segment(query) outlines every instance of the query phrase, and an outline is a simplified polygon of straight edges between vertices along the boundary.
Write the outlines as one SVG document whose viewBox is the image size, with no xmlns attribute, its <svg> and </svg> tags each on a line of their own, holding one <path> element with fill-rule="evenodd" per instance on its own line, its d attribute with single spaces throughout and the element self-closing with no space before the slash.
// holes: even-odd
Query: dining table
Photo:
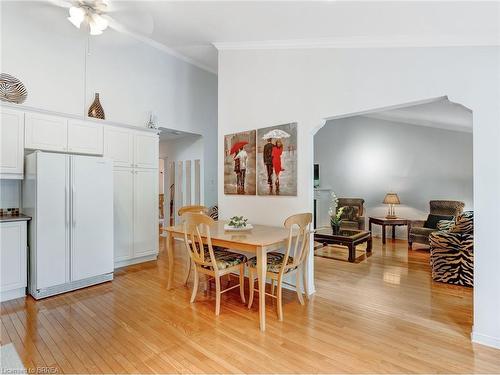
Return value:
<svg viewBox="0 0 500 375">
<path fill-rule="evenodd" d="M 226 230 L 224 225 L 228 222 L 222 221 L 216 221 L 209 228 L 212 245 L 226 248 L 231 251 L 255 254 L 257 261 L 257 268 L 259 299 L 259 316 L 260 330 L 265 331 L 266 324 L 265 320 L 266 314 L 265 290 L 266 284 L 267 262 L 267 253 L 284 248 L 285 243 L 288 239 L 289 231 L 283 227 L 278 227 L 263 225 L 253 225 L 252 229 L 244 230 Z M 170 226 L 165 229 L 166 244 L 168 261 L 168 274 L 167 289 L 173 289 L 175 268 L 174 255 L 175 248 L 174 243 L 175 239 L 180 239 L 184 240 L 184 224 L 179 224 L 174 226 Z M 202 238 L 205 238 L 206 232 L 201 231 Z M 186 249 L 182 246 L 183 251 L 188 255 Z"/>
</svg>

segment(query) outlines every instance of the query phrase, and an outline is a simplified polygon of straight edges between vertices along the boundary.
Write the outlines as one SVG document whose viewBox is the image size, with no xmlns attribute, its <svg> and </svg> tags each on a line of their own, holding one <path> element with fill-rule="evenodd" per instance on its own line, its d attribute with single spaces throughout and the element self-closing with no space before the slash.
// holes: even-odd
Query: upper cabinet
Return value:
<svg viewBox="0 0 500 375">
<path fill-rule="evenodd" d="M 0 113 L 1 117 L 0 126 L 0 178 L 11 179 L 23 179 L 24 153 L 24 113 L 8 109 L 1 108 Z"/>
<path fill-rule="evenodd" d="M 154 169 L 158 168 L 159 139 L 157 134 L 115 127 L 106 127 L 104 131 L 104 156 L 113 159 L 115 167 L 129 167 Z"/>
<path fill-rule="evenodd" d="M 103 155 L 103 125 L 83 121 L 69 120 L 68 125 L 67 138 L 68 152 L 83 154 L 92 154 Z"/>
<path fill-rule="evenodd" d="M 104 156 L 114 160 L 114 166 L 133 167 L 133 150 L 134 132 L 129 129 L 114 127 L 106 127 L 104 130 Z"/>
<path fill-rule="evenodd" d="M 25 115 L 25 148 L 37 150 L 56 151 L 63 152 L 67 151 L 67 146 L 68 120 L 63 117 L 27 112 Z"/>
<path fill-rule="evenodd" d="M 158 168 L 159 158 L 159 142 L 157 134 L 135 134 L 134 141 L 134 166 L 140 168 Z"/>
</svg>

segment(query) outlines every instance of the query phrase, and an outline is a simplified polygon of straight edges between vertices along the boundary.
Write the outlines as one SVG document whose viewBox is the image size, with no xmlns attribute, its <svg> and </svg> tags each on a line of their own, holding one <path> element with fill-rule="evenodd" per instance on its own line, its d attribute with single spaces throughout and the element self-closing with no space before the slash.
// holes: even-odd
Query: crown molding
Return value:
<svg viewBox="0 0 500 375">
<path fill-rule="evenodd" d="M 109 25 L 117 31 L 132 37 L 152 47 L 168 54 L 176 58 L 199 68 L 212 74 L 218 75 L 218 70 L 212 68 L 180 53 L 172 48 L 165 45 L 152 39 L 129 30 L 121 25 L 115 22 L 114 22 Z"/>
<path fill-rule="evenodd" d="M 500 46 L 500 34 L 494 35 L 472 36 L 468 35 L 460 36 L 445 35 L 433 36 L 406 36 L 374 37 L 369 36 L 328 38 L 298 39 L 274 40 L 235 42 L 214 42 L 213 46 L 219 50 L 241 50 L 264 49 L 281 49 L 336 48 L 394 48 L 417 47 L 455 47 L 478 46 Z"/>
</svg>

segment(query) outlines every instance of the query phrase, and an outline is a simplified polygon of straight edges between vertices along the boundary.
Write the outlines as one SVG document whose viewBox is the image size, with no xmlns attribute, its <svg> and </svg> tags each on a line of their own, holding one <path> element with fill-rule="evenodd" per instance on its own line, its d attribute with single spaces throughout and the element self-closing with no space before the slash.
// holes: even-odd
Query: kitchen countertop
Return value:
<svg viewBox="0 0 500 375">
<path fill-rule="evenodd" d="M 27 221 L 31 220 L 31 217 L 26 215 L 20 214 L 18 215 L 0 215 L 0 223 L 5 222 L 23 221 Z"/>
</svg>

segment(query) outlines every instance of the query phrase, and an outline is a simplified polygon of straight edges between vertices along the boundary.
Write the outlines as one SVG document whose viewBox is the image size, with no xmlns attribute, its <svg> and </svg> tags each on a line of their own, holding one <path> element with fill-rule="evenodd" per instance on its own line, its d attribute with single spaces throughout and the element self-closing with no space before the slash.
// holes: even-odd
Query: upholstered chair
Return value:
<svg viewBox="0 0 500 375">
<path fill-rule="evenodd" d="M 430 262 L 432 270 L 432 276 L 434 280 L 447 283 L 472 287 L 473 285 L 473 211 L 467 211 L 458 216 L 455 223 L 448 224 L 445 222 L 440 222 L 438 226 L 441 230 L 431 233 L 429 237 L 430 245 Z"/>
<path fill-rule="evenodd" d="M 408 240 L 409 248 L 412 248 L 413 243 L 418 243 L 426 245 L 429 245 L 429 235 L 433 232 L 438 231 L 437 227 L 433 228 L 426 226 L 426 220 L 410 220 L 408 224 Z M 464 203 L 460 201 L 444 200 L 430 200 L 430 215 L 451 216 L 455 218 L 463 212 L 464 207 Z"/>
<path fill-rule="evenodd" d="M 341 229 L 347 229 L 364 230 L 365 228 L 364 203 L 364 199 L 360 198 L 338 198 L 337 211 L 342 207 L 345 207 L 343 212 L 342 217 Z"/>
</svg>

